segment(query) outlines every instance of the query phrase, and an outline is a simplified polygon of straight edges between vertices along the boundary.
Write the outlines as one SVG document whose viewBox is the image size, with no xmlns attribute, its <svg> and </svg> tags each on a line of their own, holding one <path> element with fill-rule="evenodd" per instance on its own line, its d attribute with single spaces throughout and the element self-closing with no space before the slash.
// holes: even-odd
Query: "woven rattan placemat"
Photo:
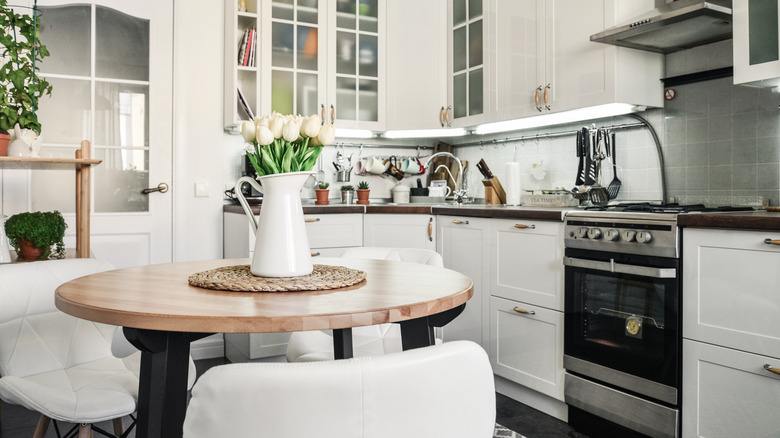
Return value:
<svg viewBox="0 0 780 438">
<path fill-rule="evenodd" d="M 327 290 L 350 286 L 362 282 L 366 277 L 366 272 L 346 267 L 314 264 L 312 274 L 296 277 L 259 277 L 251 274 L 249 265 L 229 266 L 201 272 L 192 275 L 187 279 L 190 285 L 209 289 L 250 292 L 281 292 Z"/>
</svg>

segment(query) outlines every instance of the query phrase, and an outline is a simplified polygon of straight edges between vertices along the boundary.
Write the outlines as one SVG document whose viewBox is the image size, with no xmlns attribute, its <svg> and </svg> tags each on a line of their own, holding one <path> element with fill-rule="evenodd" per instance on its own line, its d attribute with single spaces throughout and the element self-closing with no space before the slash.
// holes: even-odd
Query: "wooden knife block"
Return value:
<svg viewBox="0 0 780 438">
<path fill-rule="evenodd" d="M 494 177 L 490 179 L 482 180 L 482 182 L 485 187 L 485 204 L 506 204 L 506 194 L 498 178 L 494 176 Z"/>
</svg>

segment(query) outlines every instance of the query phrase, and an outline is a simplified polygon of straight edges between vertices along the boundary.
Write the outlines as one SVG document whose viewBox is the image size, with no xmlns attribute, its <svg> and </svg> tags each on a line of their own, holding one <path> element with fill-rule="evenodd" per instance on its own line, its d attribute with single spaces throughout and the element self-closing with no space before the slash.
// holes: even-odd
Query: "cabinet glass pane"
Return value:
<svg viewBox="0 0 780 438">
<path fill-rule="evenodd" d="M 357 84 L 355 78 L 345 78 L 339 77 L 336 81 L 337 91 L 336 105 L 337 115 L 337 119 L 350 120 L 357 120 L 356 96 L 357 88 Z"/>
<path fill-rule="evenodd" d="M 145 81 L 149 81 L 149 50 L 150 44 L 149 21 L 121 13 L 112 9 L 98 6 L 96 10 L 95 39 L 95 73 L 96 77 Z"/>
<path fill-rule="evenodd" d="M 467 65 L 467 61 L 466 57 L 467 53 L 467 42 L 466 27 L 462 27 L 453 31 L 453 72 L 457 72 L 466 69 Z"/>
<path fill-rule="evenodd" d="M 138 85 L 97 82 L 95 86 L 95 145 L 101 145 L 135 147 L 141 147 L 148 146 L 149 107 L 148 103 L 149 93 L 147 85 Z"/>
<path fill-rule="evenodd" d="M 482 11 L 483 7 L 482 4 L 482 0 L 468 0 L 468 13 L 469 19 L 473 19 L 482 15 Z"/>
<path fill-rule="evenodd" d="M 75 186 L 73 182 L 75 178 L 75 169 L 65 169 L 61 170 L 47 169 L 45 170 L 32 170 L 30 180 L 31 199 L 30 197 L 32 211 L 46 211 L 57 210 L 63 213 L 75 213 Z M 51 158 L 65 158 L 70 159 L 74 158 L 75 148 L 49 148 L 43 147 L 40 153 L 40 157 Z"/>
<path fill-rule="evenodd" d="M 374 80 L 359 80 L 359 87 L 359 121 L 378 121 L 378 81 Z"/>
<path fill-rule="evenodd" d="M 316 74 L 304 73 L 297 73 L 297 96 L 296 100 L 297 104 L 296 112 L 307 117 L 314 114 L 317 114 L 318 98 L 318 83 Z"/>
<path fill-rule="evenodd" d="M 106 212 L 148 212 L 148 202 L 149 196 L 141 193 L 143 189 L 150 187 L 148 174 L 149 154 L 147 150 L 139 149 L 109 149 L 97 148 L 94 152 L 94 158 L 103 160 L 100 166 L 95 166 L 93 170 L 95 180 L 93 192 L 94 196 L 94 211 L 99 213 Z"/>
<path fill-rule="evenodd" d="M 378 76 L 378 40 L 376 36 L 360 34 L 359 65 L 359 75 L 363 76 L 376 77 Z"/>
<path fill-rule="evenodd" d="M 272 25 L 272 66 L 276 67 L 293 68 L 294 26 L 291 24 L 274 22 Z"/>
<path fill-rule="evenodd" d="M 478 69 L 470 72 L 469 75 L 469 111 L 469 115 L 483 114 L 483 69 Z"/>
<path fill-rule="evenodd" d="M 360 18 L 359 23 L 359 27 L 361 31 L 372 32 L 378 32 L 378 9 L 377 0 L 359 0 L 359 14 Z"/>
<path fill-rule="evenodd" d="M 336 66 L 337 74 L 343 74 L 356 75 L 356 56 L 357 51 L 356 34 L 348 32 L 337 32 L 337 47 L 338 53 Z"/>
<path fill-rule="evenodd" d="M 45 95 L 40 101 L 40 105 L 37 114 L 42 127 L 42 141 L 49 143 L 69 144 L 78 145 L 82 140 L 91 138 L 91 88 L 89 80 L 79 80 L 55 78 L 47 78 L 56 91 L 56 99 Z"/>
<path fill-rule="evenodd" d="M 464 24 L 467 16 L 466 11 L 466 0 L 453 0 L 452 4 L 453 26 L 454 27 Z"/>
<path fill-rule="evenodd" d="M 50 7 L 41 7 L 40 24 L 40 39 L 50 53 L 39 65 L 42 72 L 59 74 L 89 76 L 90 72 L 91 58 L 90 50 L 91 44 L 91 10 L 89 6 L 78 6 Z"/>
<path fill-rule="evenodd" d="M 749 64 L 754 65 L 778 60 L 780 56 L 778 48 L 778 2 L 775 0 L 749 0 L 748 5 L 748 20 L 749 25 L 748 29 L 749 37 Z"/>
<path fill-rule="evenodd" d="M 467 115 L 467 82 L 466 73 L 465 73 L 454 76 L 453 85 L 454 106 L 453 110 L 455 118 L 463 117 Z"/>
<path fill-rule="evenodd" d="M 293 114 L 294 110 L 293 106 L 294 100 L 294 91 L 293 72 L 274 70 L 272 73 L 272 84 L 271 97 L 272 111 L 276 111 L 282 114 Z"/>
<path fill-rule="evenodd" d="M 299 25 L 297 35 L 298 35 L 297 68 L 306 70 L 317 71 L 318 65 L 318 29 L 314 27 L 303 26 Z"/>
<path fill-rule="evenodd" d="M 357 12 L 357 0 L 338 0 L 337 5 L 337 22 L 336 24 L 338 28 L 354 30 L 356 29 Z"/>
<path fill-rule="evenodd" d="M 469 24 L 469 47 L 468 49 L 469 67 L 475 67 L 483 64 L 483 47 L 482 20 Z"/>
<path fill-rule="evenodd" d="M 294 20 L 293 0 L 275 0 L 272 4 L 272 17 L 278 19 L 290 20 Z"/>
<path fill-rule="evenodd" d="M 299 22 L 318 24 L 318 0 L 297 0 L 298 8 L 297 10 L 298 16 L 297 18 Z"/>
</svg>

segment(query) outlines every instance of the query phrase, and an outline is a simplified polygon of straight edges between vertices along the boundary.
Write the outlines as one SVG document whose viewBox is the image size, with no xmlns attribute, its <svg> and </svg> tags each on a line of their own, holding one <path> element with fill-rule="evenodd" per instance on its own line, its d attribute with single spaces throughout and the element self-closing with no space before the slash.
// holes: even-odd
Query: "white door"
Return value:
<svg viewBox="0 0 780 438">
<path fill-rule="evenodd" d="M 91 231 L 91 248 L 95 256 L 109 261 L 118 267 L 168 262 L 172 260 L 172 192 L 142 194 L 143 189 L 171 182 L 172 134 L 172 48 L 173 1 L 139 0 L 131 2 L 115 0 L 95 0 L 76 3 L 59 0 L 38 0 L 41 11 L 41 41 L 52 54 L 41 63 L 41 72 L 54 86 L 52 97 L 41 101 L 39 115 L 43 128 L 43 156 L 73 156 L 74 148 L 83 138 L 92 142 L 92 157 L 104 161 L 93 169 Z M 66 194 L 73 186 L 72 172 L 32 171 L 29 207 L 33 210 L 60 210 L 67 215 L 69 224 L 68 237 L 76 233 L 73 224 L 74 198 Z"/>
</svg>

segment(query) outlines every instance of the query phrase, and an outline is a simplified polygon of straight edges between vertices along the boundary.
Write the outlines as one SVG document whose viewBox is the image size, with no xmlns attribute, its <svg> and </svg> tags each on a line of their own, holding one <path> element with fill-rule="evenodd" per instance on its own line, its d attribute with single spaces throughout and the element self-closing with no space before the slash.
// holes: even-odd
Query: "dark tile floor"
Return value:
<svg viewBox="0 0 780 438">
<path fill-rule="evenodd" d="M 522 404 L 500 394 L 497 394 L 497 422 L 512 430 L 521 434 L 528 438 L 589 438 L 586 436 L 575 432 L 565 423 Z M 0 438 L 32 438 L 39 415 L 18 406 L 2 403 L 0 418 Z M 227 363 L 223 358 L 200 360 L 195 362 L 197 371 L 199 376 L 211 366 Z M 112 426 L 110 422 L 105 422 L 97 425 L 106 431 L 112 431 Z M 56 434 L 51 424 L 45 438 L 56 438 Z M 62 423 L 61 430 L 63 434 L 72 426 Z M 134 438 L 135 434 L 131 432 L 128 438 Z M 125 425 L 129 425 L 130 421 L 126 418 Z"/>
</svg>

